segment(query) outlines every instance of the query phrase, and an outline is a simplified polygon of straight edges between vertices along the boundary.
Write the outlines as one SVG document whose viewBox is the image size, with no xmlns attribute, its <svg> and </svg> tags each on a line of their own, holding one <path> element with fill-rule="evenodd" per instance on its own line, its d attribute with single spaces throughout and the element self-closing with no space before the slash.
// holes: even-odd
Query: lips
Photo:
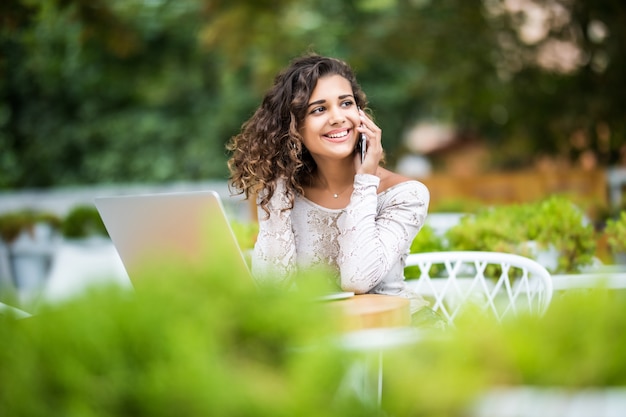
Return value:
<svg viewBox="0 0 626 417">
<path fill-rule="evenodd" d="M 339 130 L 335 130 L 326 134 L 323 135 L 326 140 L 333 142 L 337 142 L 337 143 L 346 141 L 349 137 L 350 131 L 350 129 L 343 129 Z"/>
</svg>

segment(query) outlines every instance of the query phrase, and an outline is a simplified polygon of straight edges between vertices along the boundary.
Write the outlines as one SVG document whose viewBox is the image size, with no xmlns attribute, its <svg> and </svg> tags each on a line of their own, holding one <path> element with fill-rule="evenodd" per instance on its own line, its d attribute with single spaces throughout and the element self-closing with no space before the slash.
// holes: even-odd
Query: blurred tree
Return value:
<svg viewBox="0 0 626 417">
<path fill-rule="evenodd" d="M 271 75 L 291 57 L 305 49 L 302 39 L 310 40 L 315 50 L 344 58 L 353 64 L 369 97 L 385 136 L 386 149 L 392 163 L 403 151 L 402 142 L 407 130 L 420 119 L 455 125 L 460 136 L 485 138 L 497 156 L 492 168 L 503 169 L 529 166 L 543 155 L 559 157 L 577 163 L 582 158 L 600 165 L 616 164 L 623 153 L 626 91 L 622 74 L 626 68 L 621 52 L 626 39 L 622 23 L 626 6 L 611 0 L 589 3 L 582 0 L 524 0 L 517 2 L 501 0 L 485 0 L 479 4 L 457 0 L 362 0 L 338 2 L 322 1 L 308 6 L 292 1 L 266 3 L 234 2 L 228 7 L 212 1 L 216 18 L 205 25 L 206 45 L 219 48 L 228 56 L 230 69 L 249 64 L 254 86 L 267 86 Z M 273 31 L 265 30 L 269 19 Z"/>
<path fill-rule="evenodd" d="M 507 132 L 511 139 L 523 140 L 529 151 L 560 155 L 569 161 L 585 160 L 603 166 L 620 163 L 624 163 L 626 151 L 626 74 L 626 24 L 626 3 L 610 0 L 592 1 L 576 0 L 525 0 L 518 2 L 499 0 L 489 0 L 484 2 L 498 42 L 497 55 L 499 77 L 509 81 L 510 93 L 506 108 L 510 120 Z"/>
<path fill-rule="evenodd" d="M 539 155 L 559 156 L 575 162 L 581 160 L 607 165 L 617 163 L 624 150 L 626 95 L 625 79 L 626 5 L 614 0 L 536 0 L 467 2 L 462 0 L 320 0 L 314 3 L 291 0 L 268 1 L 232 0 L 46 0 L 5 0 L 0 9 L 0 188 L 10 188 L 103 182 L 160 181 L 226 178 L 224 144 L 250 115 L 277 72 L 293 57 L 309 50 L 346 59 L 353 65 L 382 127 L 389 163 L 404 152 L 403 141 L 406 131 L 421 119 L 454 125 L 462 136 L 484 138 L 498 156 L 494 168 L 528 167 Z"/>
<path fill-rule="evenodd" d="M 1 93 L 3 113 L 7 114 L 3 128 L 3 171 L 7 172 L 0 185 L 7 187 L 122 181 L 157 181 L 224 176 L 224 143 L 214 139 L 228 134 L 239 125 L 239 114 L 225 115 L 221 109 L 221 88 L 217 74 L 218 66 L 197 47 L 196 36 L 200 24 L 199 3 L 195 1 L 160 2 L 97 2 L 77 0 L 73 1 L 48 1 L 29 8 L 18 6 L 29 2 L 17 2 L 12 10 L 26 22 L 19 30 L 4 25 L 2 35 L 3 57 Z M 233 105 L 241 104 L 241 100 L 230 100 Z"/>
</svg>

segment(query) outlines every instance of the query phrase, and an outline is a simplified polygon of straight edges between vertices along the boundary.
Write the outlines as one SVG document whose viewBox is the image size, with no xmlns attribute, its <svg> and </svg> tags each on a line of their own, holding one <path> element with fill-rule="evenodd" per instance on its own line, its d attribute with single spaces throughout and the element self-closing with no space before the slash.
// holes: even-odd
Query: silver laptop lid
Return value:
<svg viewBox="0 0 626 417">
<path fill-rule="evenodd" d="M 155 257 L 172 257 L 198 263 L 209 272 L 213 270 L 222 272 L 227 271 L 235 276 L 254 281 L 228 220 L 219 195 L 214 191 L 196 191 L 190 192 L 118 196 L 110 197 L 98 197 L 94 201 L 131 281 L 134 279 L 134 272 L 149 262 L 160 259 Z"/>
</svg>

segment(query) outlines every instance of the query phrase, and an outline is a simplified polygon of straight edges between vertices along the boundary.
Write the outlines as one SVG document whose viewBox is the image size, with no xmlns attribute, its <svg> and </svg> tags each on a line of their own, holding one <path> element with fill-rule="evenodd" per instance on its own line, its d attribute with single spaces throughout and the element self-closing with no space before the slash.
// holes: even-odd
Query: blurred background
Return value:
<svg viewBox="0 0 626 417">
<path fill-rule="evenodd" d="M 322 0 L 315 2 L 292 0 L 259 1 L 241 0 L 4 0 L 0 6 L 0 189 L 4 191 L 101 184 L 162 183 L 227 179 L 225 142 L 234 135 L 260 102 L 275 74 L 293 58 L 309 50 L 347 60 L 354 68 L 382 129 L 389 167 L 425 181 L 433 193 L 433 209 L 445 199 L 470 197 L 489 202 L 513 202 L 565 190 L 584 197 L 600 211 L 621 204 L 621 194 L 610 193 L 615 170 L 626 165 L 626 3 L 609 0 L 485 0 L 477 2 L 458 0 Z M 507 176 L 521 171 L 531 176 Z"/>
<path fill-rule="evenodd" d="M 129 281 L 92 203 L 97 195 L 212 188 L 229 197 L 225 144 L 252 114 L 277 72 L 296 56 L 311 51 L 344 59 L 354 67 L 383 135 L 388 167 L 424 182 L 431 191 L 430 224 L 437 232 L 458 223 L 461 215 L 492 206 L 538 201 L 559 194 L 567 199 L 505 211 L 510 221 L 498 211 L 460 228 L 474 250 L 498 233 L 518 245 L 517 229 L 547 231 L 546 240 L 555 251 L 566 247 L 571 264 L 586 262 L 611 240 L 591 234 L 621 212 L 622 223 L 613 229 L 623 265 L 626 260 L 626 1 L 606 0 L 0 0 L 0 320 L 3 303 L 36 312 L 42 290 L 47 302 L 63 300 L 92 283 Z M 294 349 L 304 355 L 292 361 L 281 346 L 300 346 L 302 333 L 325 323 L 318 314 L 302 317 L 304 302 L 284 297 L 268 300 L 229 284 L 228 279 L 194 280 L 198 291 L 181 290 L 165 268 L 147 296 L 130 305 L 123 293 L 78 300 L 74 307 L 23 328 L 18 321 L 0 321 L 0 357 L 5 359 L 0 370 L 0 415 L 46 415 L 61 403 L 78 415 L 98 408 L 106 415 L 166 415 L 169 410 L 189 410 L 188 414 L 221 415 L 317 415 L 323 403 L 332 415 L 365 415 L 361 408 L 332 401 L 324 391 L 343 371 L 335 354 L 311 358 L 312 349 Z M 560 386 L 573 389 L 622 387 L 614 397 L 623 416 L 626 333 L 623 286 L 607 295 L 581 291 L 564 292 L 575 298 L 556 297 L 546 320 L 513 322 L 512 330 L 479 325 L 466 327 L 458 338 L 435 340 L 444 344 L 393 358 L 385 384 L 399 396 L 387 405 L 395 415 L 479 415 L 465 412 L 453 414 L 471 394 L 489 386 Z M 443 250 L 424 226 L 412 251 Z M 233 225 L 244 248 L 250 247 L 256 229 L 244 222 Z M 248 205 L 237 199 L 227 207 L 235 220 L 247 220 Z M 524 390 L 520 404 L 547 404 L 544 396 L 530 398 Z M 230 305 L 219 300 L 222 294 L 246 301 Z M 586 414 L 577 401 L 572 415 Z M 569 201 L 586 213 L 583 222 Z"/>
<path fill-rule="evenodd" d="M 429 223 L 439 231 L 458 223 L 460 216 L 482 207 L 533 202 L 561 194 L 578 206 L 598 231 L 626 207 L 626 3 L 613 0 L 320 0 L 312 3 L 299 0 L 4 0 L 0 5 L 0 235 L 0 288 L 18 274 L 14 265 L 20 251 L 33 254 L 32 240 L 43 242 L 40 250 L 48 257 L 39 269 L 47 274 L 53 259 L 60 257 L 47 232 L 32 231 L 42 212 L 48 223 L 62 222 L 63 239 L 78 239 L 103 230 L 93 206 L 94 196 L 196 189 L 216 189 L 223 197 L 232 220 L 246 222 L 254 216 L 251 206 L 229 192 L 226 143 L 256 109 L 277 72 L 302 53 L 311 52 L 338 57 L 351 63 L 369 100 L 377 123 L 382 129 L 388 167 L 424 182 L 431 191 Z M 66 278 L 68 268 L 77 271 L 75 255 L 57 275 Z M 254 236 L 254 227 L 244 227 L 245 240 Z M 604 237 L 597 239 L 600 250 L 607 245 Z"/>
</svg>

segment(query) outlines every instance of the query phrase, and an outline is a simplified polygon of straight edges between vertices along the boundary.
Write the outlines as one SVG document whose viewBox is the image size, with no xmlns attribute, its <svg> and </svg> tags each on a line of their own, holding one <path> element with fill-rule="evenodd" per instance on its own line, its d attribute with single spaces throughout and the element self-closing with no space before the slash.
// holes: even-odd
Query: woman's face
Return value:
<svg viewBox="0 0 626 417">
<path fill-rule="evenodd" d="M 360 125 L 360 118 L 350 82 L 340 75 L 328 75 L 319 79 L 310 97 L 304 121 L 300 131 L 303 138 L 303 144 L 315 158 L 344 159 L 354 155 L 358 133 L 355 128 Z"/>
</svg>

